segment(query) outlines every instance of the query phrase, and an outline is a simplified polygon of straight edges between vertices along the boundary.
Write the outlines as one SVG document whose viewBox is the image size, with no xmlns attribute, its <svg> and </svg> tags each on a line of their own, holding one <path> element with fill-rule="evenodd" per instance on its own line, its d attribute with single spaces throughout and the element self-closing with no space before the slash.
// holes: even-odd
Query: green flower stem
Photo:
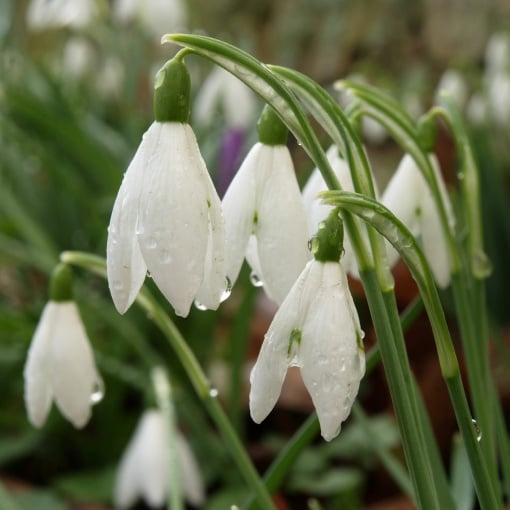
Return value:
<svg viewBox="0 0 510 510">
<path fill-rule="evenodd" d="M 405 347 L 402 343 L 403 338 L 393 337 L 394 333 L 383 295 L 379 288 L 377 276 L 373 270 L 360 272 L 376 333 L 397 420 L 401 430 L 403 446 L 415 491 L 418 507 L 425 510 L 434 509 L 441 509 L 428 455 L 425 446 L 421 425 L 418 421 L 414 393 L 409 389 L 413 387 L 411 371 Z"/>
<path fill-rule="evenodd" d="M 177 438 L 177 422 L 171 394 L 171 389 L 170 382 L 165 371 L 162 367 L 155 367 L 152 372 L 152 380 L 154 391 L 159 408 L 163 415 L 167 426 L 168 444 L 169 453 L 168 457 L 169 467 L 169 496 L 167 500 L 167 506 L 168 510 L 184 510 L 184 503 L 181 488 L 180 473 L 181 471 L 178 453 Z"/>
<path fill-rule="evenodd" d="M 484 279 L 489 275 L 491 268 L 483 246 L 483 233 L 481 217 L 481 206 L 479 174 L 469 138 L 454 102 L 447 94 L 442 94 L 440 98 L 441 106 L 431 110 L 430 115 L 441 117 L 448 125 L 453 136 L 460 159 L 460 177 L 459 182 L 462 193 L 461 205 L 466 224 L 466 250 L 468 254 L 466 268 L 453 276 L 452 283 L 456 309 L 463 343 L 472 398 L 477 419 L 483 434 L 481 447 L 487 460 L 492 480 L 497 480 L 496 443 L 508 451 L 510 447 L 508 435 L 499 433 L 494 420 L 496 415 L 501 412 L 501 407 L 490 371 L 488 352 L 489 333 Z"/>
<path fill-rule="evenodd" d="M 261 507 L 268 510 L 276 508 L 265 486 L 259 476 L 231 424 L 217 400 L 217 392 L 211 388 L 209 382 L 192 351 L 173 322 L 149 291 L 143 287 L 136 300 L 158 326 L 174 350 L 192 383 L 197 394 L 215 422 L 243 477 L 256 495 Z M 106 278 L 106 264 L 104 258 L 81 252 L 64 252 L 61 256 L 61 261 L 85 268 L 101 276 Z"/>
<path fill-rule="evenodd" d="M 368 198 L 345 192 L 327 192 L 323 194 L 326 203 L 347 208 L 353 213 L 359 215 L 368 222 L 390 241 L 406 263 L 418 285 L 432 327 L 442 374 L 447 384 L 457 420 L 467 451 L 473 473 L 474 483 L 482 510 L 495 510 L 501 508 L 501 503 L 498 499 L 495 487 L 496 480 L 491 478 L 485 459 L 481 452 L 474 430 L 471 415 L 460 376 L 458 363 L 435 284 L 426 260 L 414 237 L 400 221 L 383 205 Z"/>
</svg>

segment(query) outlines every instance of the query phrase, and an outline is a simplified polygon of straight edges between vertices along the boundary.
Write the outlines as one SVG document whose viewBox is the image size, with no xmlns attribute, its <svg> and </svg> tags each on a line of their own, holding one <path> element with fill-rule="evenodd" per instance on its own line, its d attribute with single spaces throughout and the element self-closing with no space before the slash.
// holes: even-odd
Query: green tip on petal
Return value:
<svg viewBox="0 0 510 510">
<path fill-rule="evenodd" d="M 188 123 L 190 114 L 190 97 L 191 85 L 189 73 L 183 59 L 183 55 L 179 54 L 167 62 L 158 72 L 156 76 L 154 88 L 154 116 L 156 121 L 161 122 L 173 122 Z"/>
<path fill-rule="evenodd" d="M 71 301 L 73 298 L 73 274 L 69 264 L 61 263 L 55 267 L 51 276 L 49 293 L 51 301 L 60 302 Z"/>
<path fill-rule="evenodd" d="M 437 134 L 437 125 L 434 116 L 426 114 L 420 118 L 417 125 L 418 131 L 418 135 L 420 142 L 421 147 L 428 153 L 433 151 L 435 147 Z"/>
<path fill-rule="evenodd" d="M 257 129 L 260 143 L 271 146 L 285 145 L 287 141 L 288 131 L 287 127 L 281 120 L 272 107 L 266 105 L 262 112 L 257 124 Z"/>
<path fill-rule="evenodd" d="M 340 216 L 338 207 L 332 211 L 328 216 L 325 221 L 321 222 L 315 236 L 311 239 L 310 248 L 315 259 L 321 262 L 339 262 L 344 250 L 343 245 L 344 232 L 343 227 L 343 222 Z"/>
</svg>

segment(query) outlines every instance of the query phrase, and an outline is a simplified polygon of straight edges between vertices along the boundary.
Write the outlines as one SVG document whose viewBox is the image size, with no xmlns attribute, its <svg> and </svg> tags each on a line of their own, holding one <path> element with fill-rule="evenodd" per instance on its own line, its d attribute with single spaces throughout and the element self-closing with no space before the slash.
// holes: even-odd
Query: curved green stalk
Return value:
<svg viewBox="0 0 510 510">
<path fill-rule="evenodd" d="M 323 193 L 324 202 L 334 206 L 345 207 L 354 214 L 358 215 L 370 224 L 394 246 L 408 266 L 419 288 L 432 327 L 442 374 L 448 387 L 457 420 L 468 454 L 473 472 L 475 486 L 482 509 L 489 510 L 501 508 L 501 503 L 498 499 L 494 480 L 489 474 L 486 459 L 482 454 L 472 423 L 472 418 L 462 384 L 456 355 L 435 285 L 426 260 L 414 237 L 400 221 L 383 205 L 368 198 L 352 193 L 332 191 Z"/>
<path fill-rule="evenodd" d="M 160 367 L 155 367 L 152 371 L 152 380 L 154 391 L 159 408 L 163 415 L 167 429 L 168 441 L 168 456 L 169 468 L 168 472 L 169 482 L 169 496 L 167 502 L 167 506 L 168 510 L 184 510 L 184 502 L 182 496 L 178 451 L 177 442 L 177 422 L 172 399 L 170 382 L 164 368 Z"/>
<path fill-rule="evenodd" d="M 158 302 L 146 288 L 142 288 L 136 299 L 137 304 L 144 309 L 159 328 L 177 355 L 191 382 L 198 396 L 212 417 L 224 439 L 226 444 L 242 475 L 255 494 L 262 508 L 270 510 L 276 508 L 265 486 L 261 480 L 231 424 L 217 400 L 217 391 L 211 387 L 207 378 L 200 366 L 196 358 L 178 329 Z M 98 256 L 80 252 L 65 252 L 61 254 L 62 262 L 79 266 L 106 278 L 106 263 L 104 259 Z"/>
<path fill-rule="evenodd" d="M 438 208 L 443 230 L 447 243 L 451 269 L 452 274 L 460 270 L 461 264 L 454 238 L 449 222 L 443 197 L 436 179 L 434 171 L 426 151 L 420 142 L 418 131 L 410 116 L 406 113 L 398 103 L 385 94 L 372 87 L 347 81 L 341 81 L 334 84 L 339 89 L 347 89 L 363 102 L 363 109 L 357 111 L 372 117 L 384 126 L 396 141 L 400 144 L 404 151 L 412 156 L 428 184 Z"/>
<path fill-rule="evenodd" d="M 321 172 L 329 189 L 341 189 L 340 184 L 310 123 L 299 101 L 294 94 L 279 77 L 266 66 L 249 54 L 232 45 L 210 37 L 186 34 L 168 34 L 162 37 L 162 42 L 172 42 L 185 47 L 197 54 L 210 60 L 228 71 L 242 81 L 256 93 L 274 109 Z M 364 243 L 358 227 L 347 213 L 344 217 L 344 222 L 357 256 L 360 268 L 368 268 L 373 267 L 373 260 Z"/>
</svg>

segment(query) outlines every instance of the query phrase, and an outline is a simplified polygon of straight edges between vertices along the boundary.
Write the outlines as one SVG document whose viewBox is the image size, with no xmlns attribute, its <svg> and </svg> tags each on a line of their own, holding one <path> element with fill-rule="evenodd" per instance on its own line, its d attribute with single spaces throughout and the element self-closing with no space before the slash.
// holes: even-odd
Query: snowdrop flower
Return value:
<svg viewBox="0 0 510 510">
<path fill-rule="evenodd" d="M 92 20 L 96 13 L 96 9 L 94 0 L 32 0 L 28 7 L 26 15 L 26 20 L 28 28 L 32 30 L 42 30 L 50 28 L 70 27 L 75 28 L 80 28 L 85 26 Z"/>
<path fill-rule="evenodd" d="M 50 296 L 50 301 L 46 304 L 32 340 L 24 370 L 25 388 L 25 402 L 30 422 L 36 427 L 40 427 L 45 423 L 53 400 L 63 415 L 77 428 L 81 428 L 89 421 L 91 414 L 91 406 L 102 398 L 103 390 L 103 382 L 97 371 L 91 347 L 76 305 L 71 297 L 71 273 L 68 266 L 58 265 L 53 275 Z"/>
<path fill-rule="evenodd" d="M 277 312 L 265 336 L 261 350 L 250 376 L 251 387 L 249 401 L 251 417 L 259 424 L 270 412 L 278 399 L 288 366 L 300 367 L 304 383 L 310 394 L 319 419 L 322 436 L 328 441 L 334 438 L 340 431 L 341 424 L 348 416 L 365 370 L 365 358 L 362 343 L 363 334 L 361 330 L 358 315 L 349 290 L 345 273 L 339 261 L 342 248 L 343 229 L 337 210 L 333 210 L 322 224 L 312 242 L 313 260 L 308 262 Z"/>
<path fill-rule="evenodd" d="M 463 111 L 468 99 L 468 86 L 466 81 L 461 72 L 455 69 L 448 69 L 442 75 L 437 86 L 436 95 L 438 95 L 444 91 L 448 92 L 454 100 L 459 110 Z"/>
<path fill-rule="evenodd" d="M 424 253 L 428 261 L 437 284 L 444 289 L 450 282 L 450 260 L 446 238 L 444 233 L 436 203 L 429 187 L 414 160 L 410 155 L 406 154 L 384 191 L 381 202 L 392 211 L 394 215 L 402 221 L 415 236 L 420 237 Z M 451 205 L 436 157 L 431 154 L 429 158 L 440 192 L 446 211 L 450 228 L 453 228 L 455 222 Z M 398 260 L 398 253 L 388 246 L 388 259 L 391 266 Z"/>
<path fill-rule="evenodd" d="M 168 32 L 180 31 L 185 30 L 187 23 L 186 7 L 182 0 L 116 0 L 112 11 L 113 19 L 120 23 L 127 23 L 136 18 L 145 30 L 159 41 L 162 35 Z"/>
<path fill-rule="evenodd" d="M 169 440 L 164 417 L 159 410 L 152 409 L 145 411 L 129 444 L 121 460 L 116 480 L 114 498 L 115 505 L 119 508 L 127 508 L 133 505 L 140 496 L 150 507 L 160 508 L 168 497 L 170 464 L 169 451 Z M 177 434 L 175 438 L 176 442 L 179 476 L 185 498 L 193 506 L 200 506 L 205 501 L 203 482 L 195 459 L 186 441 L 181 435 Z"/>
<path fill-rule="evenodd" d="M 155 121 L 146 132 L 138 149 L 126 172 L 113 207 L 107 238 L 107 272 L 110 291 L 117 310 L 123 314 L 134 301 L 148 270 L 156 284 L 180 316 L 187 316 L 195 298 L 207 308 L 217 309 L 226 288 L 224 265 L 224 228 L 220 201 L 199 151 L 195 136 L 187 121 L 189 114 L 189 103 L 182 98 L 189 98 L 189 73 L 178 55 L 163 67 L 155 82 Z"/>
<path fill-rule="evenodd" d="M 255 117 L 256 101 L 254 93 L 242 82 L 236 77 L 227 71 L 220 67 L 215 67 L 205 80 L 195 99 L 194 120 L 199 124 L 205 126 L 209 125 L 218 106 L 223 114 L 227 125 L 231 128 L 243 129 L 244 130 L 250 127 Z"/>
<path fill-rule="evenodd" d="M 496 74 L 502 71 L 509 71 L 510 65 L 510 34 L 503 32 L 497 32 L 491 36 L 487 44 L 485 52 L 485 62 L 486 66 L 485 73 L 488 75 Z"/>
<path fill-rule="evenodd" d="M 308 229 L 310 238 L 316 232 L 321 222 L 325 220 L 333 207 L 322 203 L 319 193 L 328 189 L 326 184 L 318 168 L 315 168 L 309 178 L 303 189 L 302 194 L 308 222 Z M 337 145 L 332 145 L 328 150 L 326 154 L 329 162 L 341 185 L 343 190 L 348 191 L 354 191 L 354 187 L 349 167 L 346 161 L 340 157 Z M 354 253 L 350 242 L 347 235 L 344 239 L 344 246 L 345 252 L 342 260 L 342 264 L 346 271 L 355 278 L 359 278 L 359 273 Z"/>
<path fill-rule="evenodd" d="M 263 283 L 267 295 L 277 303 L 281 303 L 308 260 L 306 216 L 289 151 L 284 144 L 287 136 L 287 130 L 272 109 L 265 108 L 258 125 L 260 142 L 251 149 L 226 192 L 222 202 L 224 214 L 227 246 L 226 263 L 226 274 L 233 284 L 238 276 L 245 255 L 258 281 Z"/>
</svg>

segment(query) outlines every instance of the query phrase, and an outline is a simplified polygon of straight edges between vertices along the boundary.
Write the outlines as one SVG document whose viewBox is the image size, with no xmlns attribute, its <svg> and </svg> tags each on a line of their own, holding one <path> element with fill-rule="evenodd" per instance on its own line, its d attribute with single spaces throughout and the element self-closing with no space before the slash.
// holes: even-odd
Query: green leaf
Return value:
<svg viewBox="0 0 510 510">
<path fill-rule="evenodd" d="M 53 482 L 54 487 L 67 498 L 78 501 L 83 501 L 99 503 L 106 503 L 111 501 L 112 493 L 112 489 L 114 484 L 116 467 L 109 467 L 103 470 L 87 472 L 65 476 L 58 479 Z"/>
<path fill-rule="evenodd" d="M 67 506 L 63 501 L 50 491 L 43 490 L 37 491 L 22 492 L 13 495 L 13 499 L 21 509 L 19 510 L 68 510 Z"/>
<path fill-rule="evenodd" d="M 309 473 L 293 476 L 289 482 L 289 489 L 298 492 L 302 492 L 320 496 L 329 496 L 359 490 L 363 484 L 364 478 L 363 472 L 357 469 L 344 468 L 340 469 L 332 469 L 325 473 L 321 473 L 311 477 Z"/>
</svg>

